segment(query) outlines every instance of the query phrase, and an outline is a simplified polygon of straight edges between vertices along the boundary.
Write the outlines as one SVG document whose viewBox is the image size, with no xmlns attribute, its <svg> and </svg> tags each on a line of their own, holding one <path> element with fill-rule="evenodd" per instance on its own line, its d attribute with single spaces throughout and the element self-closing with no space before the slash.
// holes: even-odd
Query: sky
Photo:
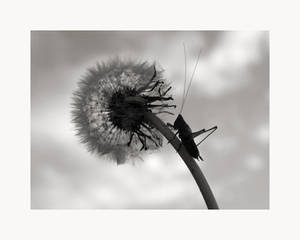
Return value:
<svg viewBox="0 0 300 240">
<path fill-rule="evenodd" d="M 133 164 L 118 165 L 95 154 L 91 154 L 75 135 L 75 128 L 71 121 L 71 109 L 72 95 L 80 78 L 86 73 L 87 68 L 95 66 L 96 62 L 101 62 L 116 56 L 154 62 L 165 70 L 164 77 L 172 83 L 175 102 L 177 106 L 181 106 L 184 83 L 184 68 L 185 62 L 183 42 L 187 50 L 187 75 L 191 76 L 200 49 L 201 55 L 183 112 L 184 118 L 194 131 L 218 125 L 218 130 L 199 146 L 199 150 L 205 161 L 198 163 L 213 190 L 220 209 L 262 209 L 269 208 L 269 37 L 266 31 L 202 31 L 196 32 L 184 31 L 110 32 L 34 31 L 31 34 L 31 207 L 39 209 L 121 208 L 132 209 L 206 209 L 205 203 L 194 180 L 183 162 L 171 146 L 166 144 L 161 150 L 144 154 L 143 161 L 137 161 Z M 166 122 L 174 122 L 180 108 L 176 108 L 174 116 L 160 116 Z"/>
</svg>

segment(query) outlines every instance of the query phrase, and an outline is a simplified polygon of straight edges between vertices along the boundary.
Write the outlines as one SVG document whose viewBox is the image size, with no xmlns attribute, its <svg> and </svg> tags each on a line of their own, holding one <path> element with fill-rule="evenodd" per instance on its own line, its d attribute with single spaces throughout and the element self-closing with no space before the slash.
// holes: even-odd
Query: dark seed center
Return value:
<svg viewBox="0 0 300 240">
<path fill-rule="evenodd" d="M 109 105 L 109 112 L 110 121 L 117 127 L 122 130 L 127 131 L 133 132 L 139 129 L 142 122 L 144 118 L 144 110 L 145 108 L 143 104 L 141 104 L 125 101 L 129 97 L 133 97 L 137 95 L 137 93 L 135 89 L 126 88 L 115 92 L 111 97 Z"/>
</svg>

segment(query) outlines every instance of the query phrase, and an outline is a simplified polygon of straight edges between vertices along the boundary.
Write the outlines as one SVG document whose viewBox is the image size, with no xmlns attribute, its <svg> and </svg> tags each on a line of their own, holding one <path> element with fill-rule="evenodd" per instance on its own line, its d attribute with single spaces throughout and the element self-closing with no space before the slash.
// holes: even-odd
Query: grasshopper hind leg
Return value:
<svg viewBox="0 0 300 240">
<path fill-rule="evenodd" d="M 176 137 L 178 135 L 179 131 L 177 131 L 172 139 L 168 140 L 168 143 L 166 144 L 168 144 L 173 141 Z"/>
</svg>

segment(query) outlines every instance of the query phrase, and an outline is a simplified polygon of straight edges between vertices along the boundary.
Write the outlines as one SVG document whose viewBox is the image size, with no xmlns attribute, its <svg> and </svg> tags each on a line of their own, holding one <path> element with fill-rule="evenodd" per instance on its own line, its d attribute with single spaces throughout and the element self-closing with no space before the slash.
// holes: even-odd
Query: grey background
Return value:
<svg viewBox="0 0 300 240">
<path fill-rule="evenodd" d="M 184 32 L 69 32 L 33 31 L 31 35 L 31 208 L 141 208 L 145 209 L 178 208 L 206 208 L 202 197 L 191 175 L 182 161 L 169 144 L 161 150 L 143 156 L 144 161 L 118 166 L 89 153 L 74 134 L 74 127 L 71 122 L 71 97 L 79 79 L 85 72 L 87 68 L 95 65 L 96 61 L 103 61 L 114 56 L 128 57 L 157 62 L 165 71 L 165 77 L 173 83 L 173 94 L 179 107 L 181 103 L 184 79 L 184 60 L 182 43 L 186 42 L 187 50 L 188 74 L 191 75 L 200 47 L 202 53 L 191 89 L 184 109 L 183 116 L 194 131 L 218 125 L 219 130 L 198 147 L 205 161 L 199 164 L 212 188 L 220 207 L 224 209 L 263 209 L 269 207 L 269 45 L 268 32 L 232 32 L 224 31 Z M 176 116 L 162 116 L 163 120 L 173 122 Z"/>
</svg>

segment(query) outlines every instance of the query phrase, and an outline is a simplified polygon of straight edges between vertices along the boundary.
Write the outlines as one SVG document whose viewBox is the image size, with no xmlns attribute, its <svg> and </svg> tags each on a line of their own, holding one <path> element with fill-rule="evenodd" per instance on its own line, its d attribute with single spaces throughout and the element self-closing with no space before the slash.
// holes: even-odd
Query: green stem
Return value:
<svg viewBox="0 0 300 240">
<path fill-rule="evenodd" d="M 175 135 L 166 125 L 163 121 L 159 119 L 156 115 L 148 111 L 145 115 L 146 120 L 150 122 L 156 129 L 160 131 L 171 144 L 175 150 L 179 149 L 178 152 L 180 156 L 187 166 L 190 171 L 200 190 L 202 194 L 208 209 L 219 209 L 219 208 L 212 191 L 206 179 L 198 165 L 193 158 L 192 158 L 183 145 L 180 147 L 181 142 Z"/>
</svg>

